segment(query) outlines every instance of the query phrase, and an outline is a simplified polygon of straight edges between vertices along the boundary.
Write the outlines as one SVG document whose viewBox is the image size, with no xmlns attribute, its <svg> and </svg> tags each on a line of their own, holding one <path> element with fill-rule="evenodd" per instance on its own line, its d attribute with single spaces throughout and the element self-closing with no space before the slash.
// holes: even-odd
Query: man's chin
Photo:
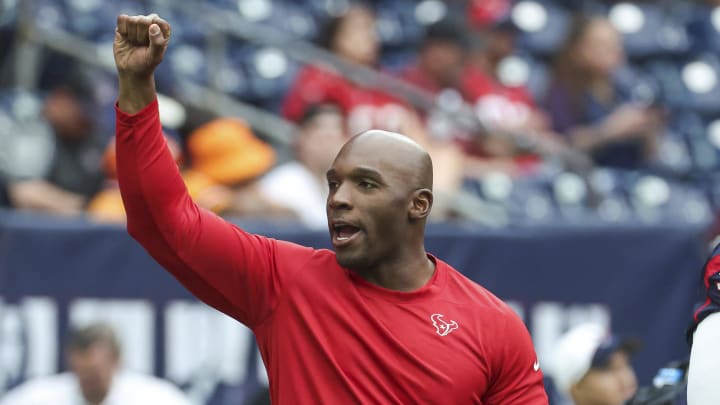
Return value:
<svg viewBox="0 0 720 405">
<path fill-rule="evenodd" d="M 354 255 L 350 255 L 345 253 L 336 253 L 336 258 L 337 262 L 341 267 L 352 270 L 356 271 L 366 267 L 366 261 L 364 258 L 358 257 Z"/>
</svg>

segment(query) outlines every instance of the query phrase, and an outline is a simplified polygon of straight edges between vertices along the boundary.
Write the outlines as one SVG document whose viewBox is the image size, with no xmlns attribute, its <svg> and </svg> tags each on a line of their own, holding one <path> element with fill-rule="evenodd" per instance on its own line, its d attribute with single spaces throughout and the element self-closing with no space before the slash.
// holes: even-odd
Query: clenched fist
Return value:
<svg viewBox="0 0 720 405">
<path fill-rule="evenodd" d="M 171 30 L 169 23 L 154 14 L 146 16 L 132 16 L 122 15 L 118 17 L 113 47 L 116 66 L 120 75 L 126 74 L 138 77 L 144 77 L 152 75 L 153 71 L 162 60 L 170 38 Z"/>
<path fill-rule="evenodd" d="M 153 72 L 162 60 L 170 40 L 171 30 L 170 24 L 155 14 L 147 16 L 134 16 L 120 15 L 117 20 L 117 24 L 113 46 L 115 61 L 118 72 L 119 88 L 118 106 L 122 111 L 132 114 L 136 113 L 156 99 L 155 86 Z"/>
</svg>

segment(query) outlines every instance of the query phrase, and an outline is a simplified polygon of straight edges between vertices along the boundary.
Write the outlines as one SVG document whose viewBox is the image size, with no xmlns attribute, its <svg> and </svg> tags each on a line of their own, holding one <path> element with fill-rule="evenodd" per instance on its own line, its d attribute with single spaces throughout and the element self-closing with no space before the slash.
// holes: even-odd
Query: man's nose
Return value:
<svg viewBox="0 0 720 405">
<path fill-rule="evenodd" d="M 348 209 L 352 208 L 351 198 L 351 194 L 350 185 L 346 183 L 340 183 L 335 190 L 331 190 L 328 198 L 330 207 L 336 209 Z"/>
</svg>

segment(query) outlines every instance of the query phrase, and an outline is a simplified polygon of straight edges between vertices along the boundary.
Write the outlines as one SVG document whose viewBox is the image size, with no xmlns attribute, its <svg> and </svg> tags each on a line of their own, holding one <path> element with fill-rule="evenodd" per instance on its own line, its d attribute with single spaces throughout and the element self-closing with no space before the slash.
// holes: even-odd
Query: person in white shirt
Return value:
<svg viewBox="0 0 720 405">
<path fill-rule="evenodd" d="M 326 172 L 331 165 L 335 156 L 347 139 L 345 116 L 338 106 L 331 104 L 319 104 L 309 108 L 300 121 L 299 128 L 294 140 L 294 150 L 296 160 L 288 162 L 277 167 L 264 176 L 259 183 L 260 193 L 269 201 L 292 210 L 306 227 L 317 229 L 324 229 L 328 226 L 325 208 L 328 191 L 327 187 Z"/>
<path fill-rule="evenodd" d="M 584 323 L 572 328 L 561 337 L 556 346 L 549 365 L 546 370 L 560 394 L 567 397 L 575 405 L 623 405 L 635 394 L 638 388 L 637 379 L 633 368 L 630 363 L 630 355 L 638 349 L 639 343 L 627 340 L 621 340 L 616 336 L 611 334 L 604 326 L 594 323 Z"/>
<path fill-rule="evenodd" d="M 120 346 L 112 329 L 104 324 L 94 324 L 71 332 L 66 349 L 67 360 L 70 371 L 56 375 L 37 378 L 24 383 L 9 392 L 0 399 L 0 405 L 154 405 L 158 404 L 169 405 L 192 405 L 184 393 L 172 384 L 155 377 L 127 372 L 119 370 L 120 358 Z"/>
</svg>

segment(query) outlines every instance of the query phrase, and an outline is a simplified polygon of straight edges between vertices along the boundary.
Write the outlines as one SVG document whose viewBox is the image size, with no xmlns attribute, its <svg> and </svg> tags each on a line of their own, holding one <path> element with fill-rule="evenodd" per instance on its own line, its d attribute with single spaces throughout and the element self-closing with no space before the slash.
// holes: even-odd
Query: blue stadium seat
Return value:
<svg viewBox="0 0 720 405">
<path fill-rule="evenodd" d="M 122 14 L 134 15 L 147 13 L 145 5 L 137 1 L 130 0 L 116 1 L 88 0 L 63 0 L 64 7 L 68 15 L 67 28 L 72 32 L 87 38 L 92 38 L 110 31 L 112 31 L 117 15 Z"/>
<path fill-rule="evenodd" d="M 534 101 L 543 100 L 550 80 L 550 72 L 549 68 L 545 63 L 529 54 L 521 52 L 519 52 L 506 58 L 500 62 L 496 72 L 500 82 L 509 87 L 525 87 L 530 93 Z"/>
<path fill-rule="evenodd" d="M 384 70 L 391 72 L 398 72 L 414 63 L 417 57 L 417 53 L 415 50 L 401 49 L 389 49 L 383 51 L 381 55 L 381 62 L 380 64 Z"/>
<path fill-rule="evenodd" d="M 272 15 L 268 21 L 269 24 L 287 33 L 296 38 L 302 38 L 306 40 L 312 41 L 316 39 L 320 26 L 315 16 L 303 6 L 292 2 L 276 2 L 274 6 Z"/>
<path fill-rule="evenodd" d="M 189 80 L 197 84 L 206 84 L 208 77 L 208 69 L 205 52 L 204 48 L 189 44 L 176 44 L 168 49 L 164 63 L 160 65 L 159 69 L 158 76 L 162 75 L 173 78 L 175 80 Z"/>
<path fill-rule="evenodd" d="M 693 52 L 720 52 L 720 25 L 713 21 L 720 21 L 720 7 L 711 7 L 703 5 L 698 5 L 693 16 L 688 23 L 687 29 L 691 39 Z"/>
<path fill-rule="evenodd" d="M 554 54 L 564 43 L 570 22 L 570 13 L 553 2 L 545 0 L 521 1 L 516 3 L 512 11 L 512 20 L 521 30 L 518 46 L 536 55 L 545 57 Z"/>
<path fill-rule="evenodd" d="M 17 21 L 18 15 L 18 2 L 12 1 L 0 1 L 0 30 L 4 30 L 5 28 L 14 26 Z"/>
<path fill-rule="evenodd" d="M 259 48 L 254 46 L 235 43 L 229 51 L 228 63 L 244 76 L 245 87 L 241 93 L 235 95 L 239 98 L 262 105 L 268 104 L 276 111 L 280 100 L 292 83 L 299 68 L 298 64 L 283 52 L 275 48 Z"/>
<path fill-rule="evenodd" d="M 672 125 L 684 134 L 693 160 L 693 166 L 696 171 L 703 172 L 715 172 L 720 166 L 720 122 L 715 118 L 705 118 L 698 114 L 694 113 L 687 113 L 680 116 L 676 117 Z"/>
<path fill-rule="evenodd" d="M 228 10 L 232 10 L 236 12 L 238 12 L 238 0 L 206 0 L 209 4 Z"/>
<path fill-rule="evenodd" d="M 690 42 L 686 27 L 687 18 L 692 14 L 686 8 L 676 5 L 670 7 L 666 5 L 646 3 L 641 4 L 619 3 L 609 9 L 609 17 L 611 21 L 622 35 L 625 49 L 630 58 L 637 59 L 667 55 L 682 55 L 690 49 Z"/>
<path fill-rule="evenodd" d="M 647 65 L 647 71 L 655 77 L 660 84 L 664 103 L 672 108 L 695 111 L 706 115 L 720 113 L 720 61 L 717 55 L 711 54 L 704 54 L 696 57 L 674 61 L 658 60 Z"/>
<path fill-rule="evenodd" d="M 65 8 L 63 4 L 57 1 L 51 0 L 39 0 L 35 3 L 33 16 L 38 27 L 52 29 L 66 29 L 67 25 L 67 17 Z"/>
<path fill-rule="evenodd" d="M 379 2 L 376 9 L 377 21 L 377 27 L 381 42 L 386 47 L 413 47 L 418 45 L 422 39 L 424 34 L 424 26 L 418 22 L 415 16 L 415 10 L 417 3 L 409 0 L 392 0 L 385 2 Z"/>
</svg>

